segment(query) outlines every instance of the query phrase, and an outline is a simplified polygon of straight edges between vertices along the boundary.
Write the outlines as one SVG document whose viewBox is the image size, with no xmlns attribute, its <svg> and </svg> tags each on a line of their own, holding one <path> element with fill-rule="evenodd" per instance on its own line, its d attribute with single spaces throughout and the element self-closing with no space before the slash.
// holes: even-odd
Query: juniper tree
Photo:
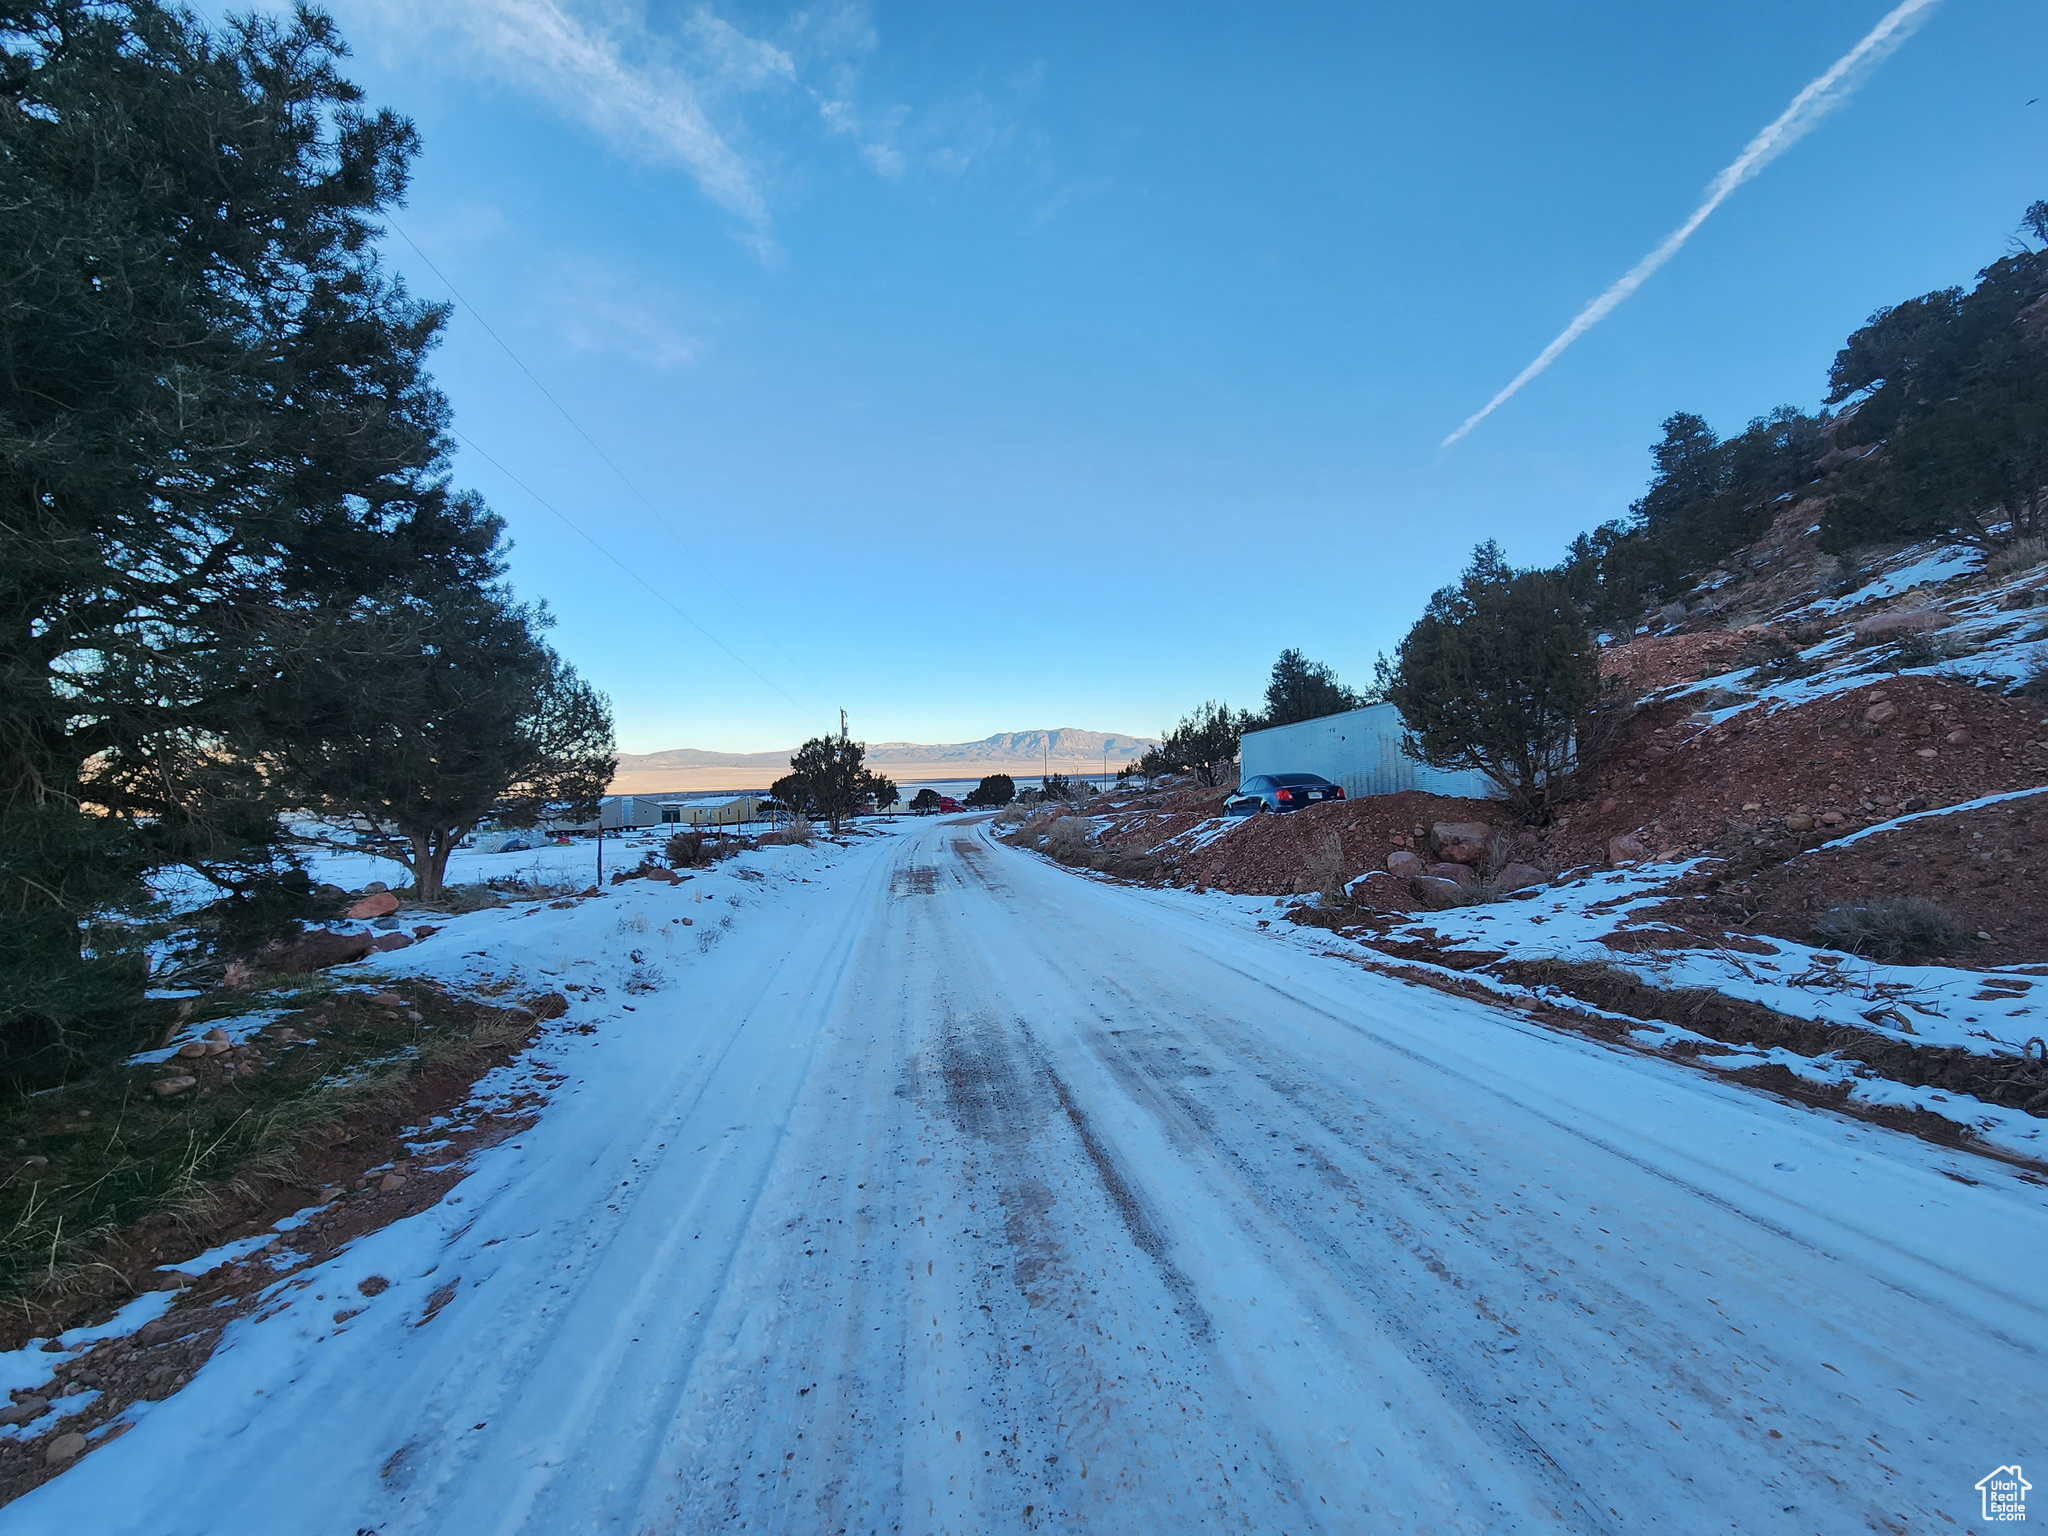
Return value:
<svg viewBox="0 0 2048 1536">
<path fill-rule="evenodd" d="M 1299 649 L 1289 648 L 1281 652 L 1272 669 L 1265 695 L 1266 709 L 1260 722 L 1261 726 L 1278 726 L 1316 719 L 1358 708 L 1365 700 L 1357 693 L 1340 683 L 1327 664 L 1309 661 Z"/>
<path fill-rule="evenodd" d="M 244 646 L 277 614 L 374 590 L 395 572 L 472 558 L 445 479 L 445 403 L 422 367 L 444 311 L 412 300 L 376 259 L 376 214 L 401 197 L 418 141 L 402 117 L 368 110 L 338 69 L 345 50 L 330 20 L 312 11 L 232 20 L 218 30 L 153 0 L 21 0 L 0 16 L 0 1052 L 43 1049 L 131 992 L 140 972 L 88 961 L 80 925 L 89 914 L 136 898 L 151 863 L 191 861 L 232 890 L 276 871 L 274 785 L 224 746 L 240 725 Z"/>
<path fill-rule="evenodd" d="M 827 822 L 835 835 L 840 832 L 846 819 L 878 797 L 881 786 L 890 782 L 864 767 L 865 745 L 842 735 L 824 736 L 805 742 L 791 758 L 792 775 L 777 784 L 777 798 L 781 798 L 782 785 L 791 783 L 791 792 L 797 794 Z"/>
<path fill-rule="evenodd" d="M 271 676 L 253 697 L 247 748 L 304 807 L 363 824 L 376 846 L 407 865 L 423 903 L 441 900 L 449 855 L 486 818 L 528 827 L 544 819 L 579 821 L 592 817 L 617 766 L 609 704 L 537 637 L 546 615 L 517 605 L 497 586 L 460 585 L 441 589 L 387 589 L 311 617 L 285 635 L 266 659 Z"/>
<path fill-rule="evenodd" d="M 964 797 L 963 804 L 979 808 L 997 808 L 1010 803 L 1017 796 L 1013 777 L 1005 774 L 996 774 L 983 777 L 975 789 Z"/>
<path fill-rule="evenodd" d="M 1478 770 L 1500 787 L 1517 816 L 1532 822 L 1544 822 L 1574 765 L 1575 740 L 1603 704 L 1616 705 L 1601 689 L 1596 647 L 1561 578 L 1547 571 L 1513 571 L 1496 543 L 1479 544 L 1458 583 L 1439 589 L 1402 642 L 1387 681 L 1386 696 L 1402 714 L 1409 750 L 1434 768 Z"/>
</svg>

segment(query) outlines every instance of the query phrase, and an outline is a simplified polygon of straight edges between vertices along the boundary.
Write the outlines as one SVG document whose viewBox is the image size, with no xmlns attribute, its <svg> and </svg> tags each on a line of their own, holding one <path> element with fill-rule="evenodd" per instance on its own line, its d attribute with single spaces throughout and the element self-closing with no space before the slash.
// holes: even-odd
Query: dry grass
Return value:
<svg viewBox="0 0 2048 1536">
<path fill-rule="evenodd" d="M 1049 850 L 1058 858 L 1063 852 L 1070 855 L 1087 847 L 1093 826 L 1090 818 L 1079 816 L 1063 816 L 1054 821 L 1046 833 Z"/>
<path fill-rule="evenodd" d="M 1855 624 L 1854 635 L 1858 642 L 1868 644 L 1912 634 L 1924 634 L 1940 629 L 1947 621 L 1947 616 L 1937 609 L 1920 608 L 1873 615 Z"/>
<path fill-rule="evenodd" d="M 2031 536 L 2017 539 L 1994 552 L 1987 561 L 1986 569 L 1989 574 L 1999 578 L 2034 568 L 2048 561 L 2048 538 Z"/>
<path fill-rule="evenodd" d="M 211 1020 L 282 1007 L 307 1041 L 287 1046 L 273 1037 L 236 1052 L 188 1064 L 203 1087 L 169 1099 L 158 1099 L 148 1085 L 170 1069 L 118 1063 L 57 1089 L 0 1105 L 0 1296 L 17 1298 L 89 1282 L 79 1265 L 109 1233 L 153 1214 L 198 1223 L 219 1203 L 292 1176 L 296 1149 L 327 1129 L 398 1104 L 409 1079 L 440 1068 L 464 1069 L 522 1039 L 533 1022 L 528 1015 L 457 1002 L 426 986 L 406 982 L 401 1006 L 375 1005 L 362 990 L 342 990 L 325 978 L 293 978 L 300 983 L 261 994 L 224 995 L 193 1019 L 193 1032 Z"/>
<path fill-rule="evenodd" d="M 1311 889 L 1317 893 L 1321 905 L 1326 908 L 1334 908 L 1345 904 L 1347 899 L 1342 842 L 1336 831 L 1329 831 L 1309 855 L 1306 865 L 1306 879 Z"/>
</svg>

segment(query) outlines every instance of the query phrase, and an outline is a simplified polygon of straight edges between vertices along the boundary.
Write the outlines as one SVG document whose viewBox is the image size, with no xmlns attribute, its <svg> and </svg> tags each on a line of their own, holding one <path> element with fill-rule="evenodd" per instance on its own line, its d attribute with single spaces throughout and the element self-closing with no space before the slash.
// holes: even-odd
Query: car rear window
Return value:
<svg viewBox="0 0 2048 1536">
<path fill-rule="evenodd" d="M 1272 776 L 1272 783 L 1281 786 L 1326 786 L 1331 782 L 1320 776 L 1312 774 L 1285 774 Z"/>
</svg>

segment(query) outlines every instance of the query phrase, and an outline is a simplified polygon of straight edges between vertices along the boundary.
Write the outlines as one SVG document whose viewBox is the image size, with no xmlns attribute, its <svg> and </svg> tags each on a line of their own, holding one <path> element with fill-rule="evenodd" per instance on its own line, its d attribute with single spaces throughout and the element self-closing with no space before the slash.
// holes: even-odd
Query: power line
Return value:
<svg viewBox="0 0 2048 1536">
<path fill-rule="evenodd" d="M 458 429 L 450 427 L 450 433 L 603 555 L 693 628 L 781 697 L 801 714 L 807 713 L 806 708 L 710 631 L 591 535 Z"/>
<path fill-rule="evenodd" d="M 816 683 L 780 644 L 772 632 L 744 605 L 701 556 L 514 351 L 471 301 L 467 299 L 433 260 L 393 218 L 387 221 L 529 380 L 588 445 L 694 563 L 705 578 L 712 582 L 757 630 L 814 692 L 822 692 Z"/>
</svg>

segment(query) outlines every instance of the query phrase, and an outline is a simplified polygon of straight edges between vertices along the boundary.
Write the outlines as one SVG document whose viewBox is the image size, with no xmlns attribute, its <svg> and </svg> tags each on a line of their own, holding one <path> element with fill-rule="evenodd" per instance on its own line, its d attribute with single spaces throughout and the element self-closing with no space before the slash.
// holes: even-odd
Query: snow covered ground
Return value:
<svg viewBox="0 0 2048 1536">
<path fill-rule="evenodd" d="M 1911 1531 L 1974 1524 L 1979 1477 L 2040 1455 L 2048 1404 L 2048 1189 L 2016 1170 L 1764 1096 L 1324 957 L 1328 934 L 1257 926 L 1266 903 L 1089 881 L 953 822 L 909 822 L 854 847 L 755 853 L 677 888 L 633 882 L 586 902 L 472 913 L 377 969 L 561 988 L 573 1007 L 536 1051 L 561 1084 L 533 1129 L 485 1153 L 447 1201 L 277 1285 L 274 1306 L 240 1323 L 184 1392 L 132 1414 L 133 1429 L 0 1513 L 0 1533 L 764 1531 Z"/>
</svg>

